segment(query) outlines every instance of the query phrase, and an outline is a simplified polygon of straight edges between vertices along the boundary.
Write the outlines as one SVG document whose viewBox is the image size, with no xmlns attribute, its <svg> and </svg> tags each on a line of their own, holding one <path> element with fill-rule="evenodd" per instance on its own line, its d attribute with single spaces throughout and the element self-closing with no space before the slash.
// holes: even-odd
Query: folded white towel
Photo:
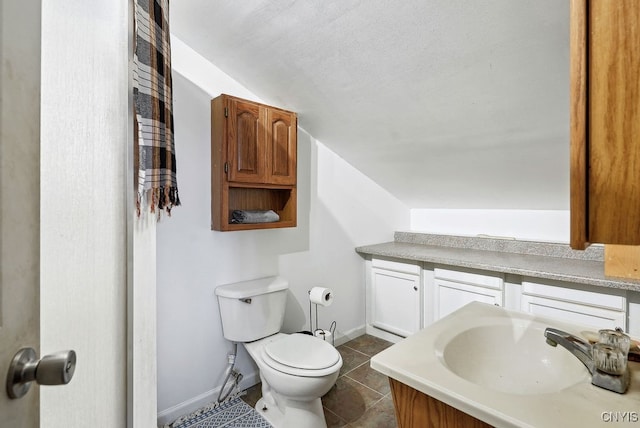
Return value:
<svg viewBox="0 0 640 428">
<path fill-rule="evenodd" d="M 272 210 L 233 210 L 231 218 L 231 223 L 263 223 L 276 222 L 280 219 L 278 214 Z"/>
</svg>

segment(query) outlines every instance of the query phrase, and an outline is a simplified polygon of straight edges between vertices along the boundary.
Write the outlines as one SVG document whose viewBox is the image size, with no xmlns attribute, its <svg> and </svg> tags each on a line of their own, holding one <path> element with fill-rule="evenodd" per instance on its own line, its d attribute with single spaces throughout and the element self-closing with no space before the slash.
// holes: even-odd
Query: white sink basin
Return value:
<svg viewBox="0 0 640 428">
<path fill-rule="evenodd" d="M 447 368 L 458 376 L 472 383 L 497 391 L 514 394 L 541 394 L 557 392 L 581 382 L 589 382 L 589 373 L 585 366 L 567 350 L 559 346 L 553 347 L 547 344 L 543 333 L 546 325 L 527 318 L 483 318 L 481 323 L 452 335 L 444 333 L 438 342 L 436 353 Z"/>
<path fill-rule="evenodd" d="M 491 425 L 504 428 L 575 426 L 611 426 L 605 418 L 611 415 L 621 415 L 637 409 L 640 402 L 640 363 L 630 362 L 631 380 L 629 390 L 623 395 L 594 386 L 584 365 L 565 348 L 548 346 L 543 333 L 546 327 L 552 327 L 577 335 L 590 327 L 574 325 L 541 316 L 506 310 L 495 306 L 475 302 L 467 305 L 381 352 L 371 358 L 371 367 L 385 375 L 414 389 Z"/>
</svg>

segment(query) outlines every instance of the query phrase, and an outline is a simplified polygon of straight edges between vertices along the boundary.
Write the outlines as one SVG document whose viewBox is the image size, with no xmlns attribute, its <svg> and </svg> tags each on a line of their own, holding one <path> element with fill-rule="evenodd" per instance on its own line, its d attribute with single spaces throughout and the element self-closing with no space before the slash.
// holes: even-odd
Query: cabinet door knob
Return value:
<svg viewBox="0 0 640 428">
<path fill-rule="evenodd" d="M 412 288 L 416 291 L 418 291 L 418 287 L 416 286 L 415 286 Z"/>
</svg>

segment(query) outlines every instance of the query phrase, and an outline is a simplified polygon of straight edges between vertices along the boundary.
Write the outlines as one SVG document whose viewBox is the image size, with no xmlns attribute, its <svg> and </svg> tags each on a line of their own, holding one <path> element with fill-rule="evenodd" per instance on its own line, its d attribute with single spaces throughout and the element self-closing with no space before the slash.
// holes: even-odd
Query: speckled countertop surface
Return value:
<svg viewBox="0 0 640 428">
<path fill-rule="evenodd" d="M 592 246 L 587 252 L 571 250 L 566 244 L 532 242 L 478 237 L 465 237 L 397 232 L 393 242 L 362 246 L 355 249 L 358 253 L 364 255 L 389 257 L 399 259 L 486 270 L 532 277 L 586 284 L 604 287 L 623 289 L 640 292 L 640 281 L 604 277 L 602 247 Z"/>
</svg>

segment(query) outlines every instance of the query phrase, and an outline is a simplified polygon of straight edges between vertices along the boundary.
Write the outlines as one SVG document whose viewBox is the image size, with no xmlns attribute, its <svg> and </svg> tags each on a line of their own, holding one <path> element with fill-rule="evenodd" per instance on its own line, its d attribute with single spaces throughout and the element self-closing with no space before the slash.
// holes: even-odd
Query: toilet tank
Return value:
<svg viewBox="0 0 640 428">
<path fill-rule="evenodd" d="M 236 342 L 251 342 L 279 332 L 283 322 L 288 285 L 288 281 L 281 277 L 276 276 L 218 286 L 215 290 L 218 300 L 222 322 L 224 338 Z"/>
</svg>

